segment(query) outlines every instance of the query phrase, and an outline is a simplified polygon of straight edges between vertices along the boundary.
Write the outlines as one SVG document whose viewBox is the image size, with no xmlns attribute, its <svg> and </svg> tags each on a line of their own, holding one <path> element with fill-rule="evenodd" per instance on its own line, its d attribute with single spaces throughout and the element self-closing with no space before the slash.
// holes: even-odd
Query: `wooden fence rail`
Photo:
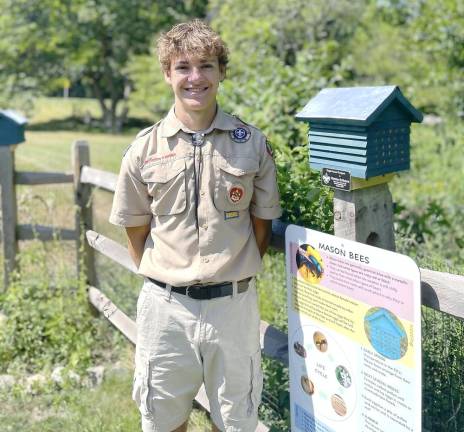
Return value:
<svg viewBox="0 0 464 432">
<path fill-rule="evenodd" d="M 99 252 L 117 263 L 133 273 L 137 273 L 137 269 L 133 263 L 126 248 L 113 240 L 106 237 L 94 231 L 89 230 L 86 234 L 87 239 L 89 244 Z M 274 328 L 267 322 L 261 320 L 261 345 L 264 355 L 268 356 L 288 365 L 288 355 L 287 334 L 279 330 Z M 111 322 L 125 334 L 125 327 L 119 328 L 115 322 Z M 116 320 L 119 325 L 119 320 Z"/>
<path fill-rule="evenodd" d="M 73 183 L 74 179 L 74 175 L 72 173 L 50 172 L 15 172 L 14 180 L 15 184 L 28 185 L 58 184 Z"/>
<path fill-rule="evenodd" d="M 422 303 L 424 305 L 459 318 L 464 319 L 464 276 L 457 275 L 420 268 L 421 275 Z M 82 170 L 81 179 L 81 183 L 99 187 L 111 192 L 115 191 L 117 175 L 112 173 L 84 166 Z M 271 247 L 280 251 L 285 251 L 285 229 L 289 225 L 279 220 L 273 221 L 272 230 Z"/>
</svg>

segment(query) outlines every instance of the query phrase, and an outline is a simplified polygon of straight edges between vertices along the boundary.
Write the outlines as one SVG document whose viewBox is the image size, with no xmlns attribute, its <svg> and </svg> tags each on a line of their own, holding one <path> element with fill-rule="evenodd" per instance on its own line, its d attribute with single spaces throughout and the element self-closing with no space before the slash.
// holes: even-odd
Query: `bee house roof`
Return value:
<svg viewBox="0 0 464 432">
<path fill-rule="evenodd" d="M 17 112 L 12 110 L 0 110 L 0 117 L 4 117 L 10 120 L 19 125 L 23 125 L 27 123 L 27 119 Z"/>
<path fill-rule="evenodd" d="M 374 122 L 389 105 L 395 104 L 401 111 L 405 119 L 411 122 L 421 122 L 424 116 L 416 109 L 412 105 L 404 96 L 398 86 L 377 86 L 375 87 L 362 87 L 330 88 L 324 89 L 308 102 L 306 106 L 296 116 L 297 120 L 310 121 L 320 121 L 326 123 L 344 123 L 356 125 L 368 126 Z"/>
</svg>

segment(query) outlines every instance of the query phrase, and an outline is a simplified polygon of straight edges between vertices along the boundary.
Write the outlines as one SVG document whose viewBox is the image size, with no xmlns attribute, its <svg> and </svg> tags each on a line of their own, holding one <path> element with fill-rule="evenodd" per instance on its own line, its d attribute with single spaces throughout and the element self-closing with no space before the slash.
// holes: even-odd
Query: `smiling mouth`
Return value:
<svg viewBox="0 0 464 432">
<path fill-rule="evenodd" d="M 196 88 L 185 88 L 184 90 L 189 93 L 194 95 L 196 94 L 200 94 L 205 91 L 208 90 L 208 87 L 200 87 Z"/>
</svg>

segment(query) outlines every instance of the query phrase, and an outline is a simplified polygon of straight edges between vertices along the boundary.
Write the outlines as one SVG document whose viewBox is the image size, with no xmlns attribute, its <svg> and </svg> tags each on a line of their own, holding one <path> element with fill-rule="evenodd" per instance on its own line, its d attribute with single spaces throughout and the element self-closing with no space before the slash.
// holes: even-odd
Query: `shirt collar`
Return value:
<svg viewBox="0 0 464 432">
<path fill-rule="evenodd" d="M 162 133 L 162 137 L 171 137 L 178 133 L 180 129 L 186 133 L 192 134 L 196 132 L 189 129 L 176 117 L 173 106 L 168 113 L 163 122 Z M 215 129 L 226 130 L 234 130 L 237 126 L 237 120 L 232 116 L 223 112 L 218 105 L 215 118 L 209 128 L 201 132 L 205 134 L 205 135 L 211 132 Z"/>
</svg>

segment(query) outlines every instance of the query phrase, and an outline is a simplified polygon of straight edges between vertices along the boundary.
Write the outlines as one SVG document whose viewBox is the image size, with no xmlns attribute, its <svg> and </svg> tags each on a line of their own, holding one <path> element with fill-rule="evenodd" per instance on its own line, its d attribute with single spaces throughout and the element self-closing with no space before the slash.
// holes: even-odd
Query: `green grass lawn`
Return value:
<svg viewBox="0 0 464 432">
<path fill-rule="evenodd" d="M 98 389 L 69 389 L 65 391 L 55 391 L 49 390 L 35 396 L 18 393 L 13 396 L 0 393 L 0 431 L 5 432 L 59 432 L 140 432 L 140 425 L 139 412 L 130 397 L 132 379 L 128 377 L 112 377 L 104 382 Z M 209 430 L 211 424 L 205 413 L 194 409 L 190 418 L 188 432 L 203 432 Z"/>
<path fill-rule="evenodd" d="M 25 143 L 18 145 L 15 155 L 18 170 L 53 171 L 71 171 L 71 147 L 73 142 L 77 140 L 83 140 L 89 142 L 90 150 L 91 165 L 98 168 L 110 171 L 117 172 L 120 164 L 124 149 L 130 144 L 134 136 L 133 134 L 126 134 L 116 135 L 101 133 L 78 132 L 68 131 L 27 131 Z"/>
</svg>

